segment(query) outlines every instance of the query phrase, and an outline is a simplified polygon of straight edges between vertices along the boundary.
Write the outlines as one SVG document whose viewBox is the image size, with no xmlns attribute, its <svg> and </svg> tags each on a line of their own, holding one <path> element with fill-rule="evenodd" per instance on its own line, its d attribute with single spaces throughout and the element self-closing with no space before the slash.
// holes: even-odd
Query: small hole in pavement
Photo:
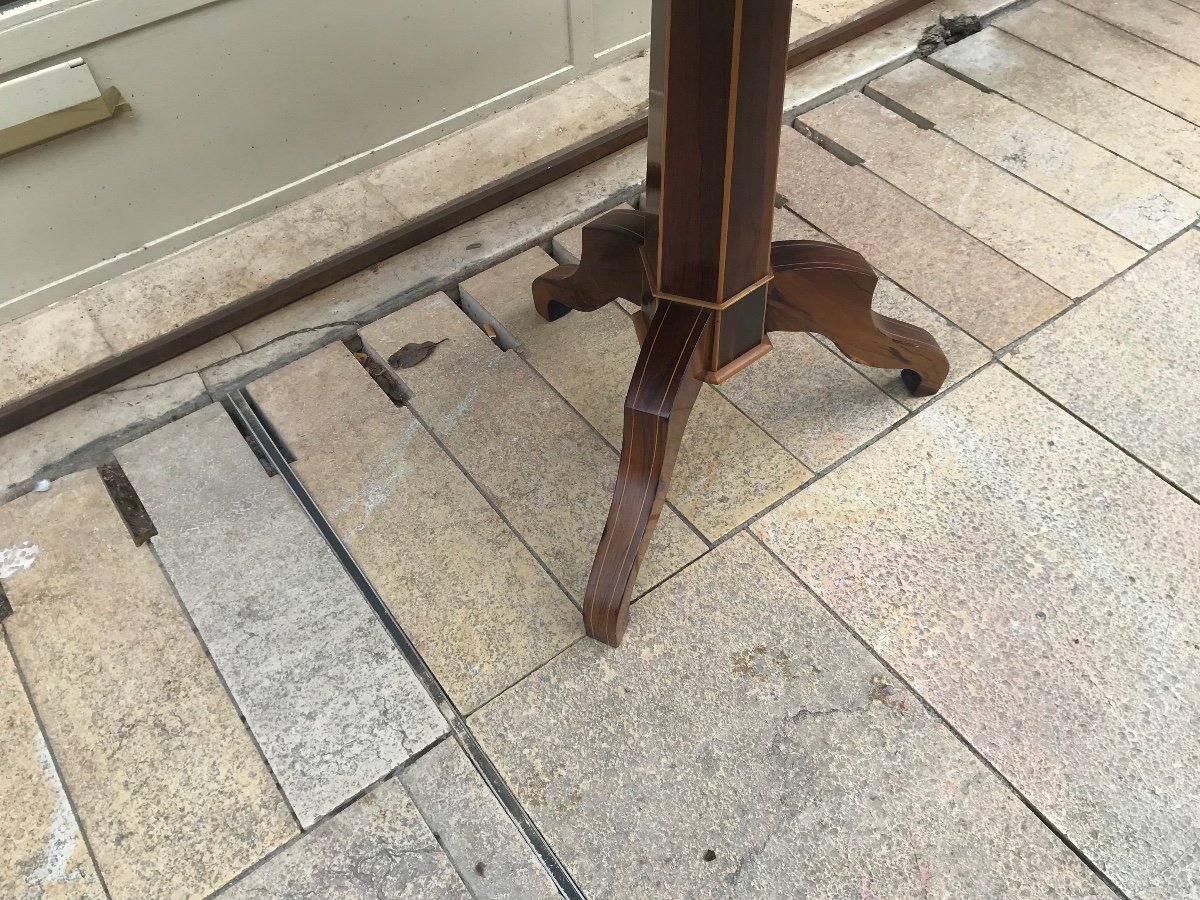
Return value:
<svg viewBox="0 0 1200 900">
<path fill-rule="evenodd" d="M 485 872 L 486 867 L 484 862 L 480 861 L 476 863 L 474 869 L 478 875 L 483 876 Z"/>
<path fill-rule="evenodd" d="M 703 857 L 704 861 L 709 862 L 713 862 L 716 858 L 716 853 L 713 849 L 709 849 L 705 851 Z"/>
<path fill-rule="evenodd" d="M 479 250 L 483 246 L 481 242 L 474 242 L 466 246 L 466 250 Z"/>
</svg>

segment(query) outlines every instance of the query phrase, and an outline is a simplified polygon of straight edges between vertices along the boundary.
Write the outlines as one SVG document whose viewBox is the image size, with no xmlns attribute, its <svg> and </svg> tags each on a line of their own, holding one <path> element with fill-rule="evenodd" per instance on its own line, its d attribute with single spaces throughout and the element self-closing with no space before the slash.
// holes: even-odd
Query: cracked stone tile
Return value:
<svg viewBox="0 0 1200 900">
<path fill-rule="evenodd" d="M 476 900 L 557 900 L 559 893 L 505 811 L 496 800 L 457 743 L 447 739 L 407 767 L 399 777 Z"/>
<path fill-rule="evenodd" d="M 574 313 L 550 324 L 541 319 L 534 310 L 530 290 L 533 279 L 554 267 L 554 259 L 536 248 L 488 270 L 461 285 L 464 304 L 482 308 L 521 343 L 520 354 L 615 448 L 621 447 L 625 398 L 640 349 L 628 314 L 614 303 L 591 313 Z M 717 539 L 804 482 L 812 473 L 712 387 L 702 386 L 679 450 L 668 500 L 711 541 Z"/>
<path fill-rule="evenodd" d="M 28 491 L 42 478 L 54 479 L 84 467 L 97 465 L 110 457 L 113 448 L 210 403 L 210 399 L 199 376 L 195 374 L 182 374 L 168 380 L 140 387 L 124 382 L 40 419 L 0 438 L 0 503 Z M 155 370 L 143 374 L 150 376 Z"/>
<path fill-rule="evenodd" d="M 368 605 L 281 481 L 268 476 L 221 406 L 216 404 L 123 447 L 117 456 L 159 531 L 153 546 L 303 826 L 308 826 L 445 734 L 446 723 Z"/>
<path fill-rule="evenodd" d="M 939 65 L 999 93 L 1148 170 L 1192 194 L 1200 197 L 1200 131 L 1199 127 L 994 27 L 942 50 L 933 57 Z"/>
<path fill-rule="evenodd" d="M 949 360 L 950 368 L 943 389 L 947 388 L 991 361 L 992 355 L 989 350 L 961 329 L 885 277 L 880 274 L 872 305 L 873 310 L 891 318 L 923 328 L 936 339 Z M 932 401 L 935 397 L 914 397 L 903 384 L 899 371 L 860 365 L 852 362 L 837 352 L 838 359 L 853 367 L 897 402 L 912 410 Z M 836 244 L 832 238 L 814 228 L 786 207 L 775 212 L 772 240 L 818 240 Z M 835 351 L 832 341 L 817 336 L 818 342 Z M 797 383 L 804 376 L 797 373 Z"/>
<path fill-rule="evenodd" d="M 1001 782 L 903 687 L 752 538 L 739 534 L 666 582 L 636 604 L 623 648 L 582 641 L 472 716 L 470 723 L 492 759 L 588 896 L 595 898 L 772 898 L 858 896 L 904 900 L 925 897 L 1111 897 L 1110 893 Z"/>
<path fill-rule="evenodd" d="M 411 407 L 577 601 L 581 602 L 615 484 L 618 455 L 517 354 L 500 351 L 454 303 L 440 293 L 400 310 L 362 330 L 363 339 L 384 359 L 409 342 L 444 341 L 423 364 L 396 373 L 412 395 Z M 706 546 L 668 508 L 664 510 L 642 566 L 639 591 L 654 585 L 704 552 Z"/>
<path fill-rule="evenodd" d="M 1174 53 L 1195 63 L 1200 63 L 1200 15 L 1173 0 L 1069 0 L 1070 5 Z"/>
<path fill-rule="evenodd" d="M 995 22 L 997 27 L 1194 123 L 1200 124 L 1200 72 L 1195 64 L 1147 42 L 1124 30 L 1055 0 L 1042 1 L 1005 15 Z M 1200 12 L 1200 0 L 1193 0 L 1196 10 Z"/>
<path fill-rule="evenodd" d="M 1080 297 L 1143 257 L 1141 249 L 934 130 L 922 129 L 860 93 L 850 94 L 803 115 L 802 125 L 864 159 L 866 168 L 1070 297 Z"/>
<path fill-rule="evenodd" d="M 575 607 L 408 409 L 396 408 L 343 345 L 334 345 L 318 351 L 250 386 L 252 395 L 296 459 L 294 468 L 459 708 L 468 712 L 519 680 L 583 634 L 582 621 Z"/>
<path fill-rule="evenodd" d="M 1200 613 L 1192 599 L 1200 594 L 1200 507 L 1001 367 L 992 365 L 754 525 L 757 534 L 1051 822 L 1130 897 L 1193 897 L 1200 889 L 1200 858 L 1187 848 L 1193 843 L 1200 789 L 1200 734 L 1193 709 L 1200 698 Z"/>
<path fill-rule="evenodd" d="M 0 801 L 0 895 L 11 898 L 60 898 L 64 900 L 102 900 L 105 896 L 77 822 L 6 645 L 0 643 Z M 0 577 L 6 578 L 13 561 L 3 562 L 7 551 L 0 551 Z"/>
<path fill-rule="evenodd" d="M 1067 129 L 995 93 L 986 93 L 924 61 L 915 62 L 872 82 L 867 90 L 933 122 L 939 131 L 1146 249 L 1161 244 L 1200 217 L 1200 201 L 1173 185 Z M 1200 67 L 1195 72 L 1200 83 Z"/>
<path fill-rule="evenodd" d="M 0 406 L 5 406 L 29 396 L 57 382 L 78 370 L 101 361 L 111 355 L 111 348 L 84 304 L 76 299 L 63 302 L 22 318 L 0 325 L 0 358 L 5 362 L 0 368 Z"/>
<path fill-rule="evenodd" d="M 66 784 L 110 892 L 115 896 L 174 897 L 206 895 L 295 834 L 297 829 L 269 772 L 148 546 L 135 548 L 96 471 L 88 470 L 62 478 L 48 493 L 29 494 L 0 508 L 0 547 L 32 547 L 28 566 L 5 575 L 4 586 L 15 611 L 4 624 Z"/>
<path fill-rule="evenodd" d="M 837 241 L 860 252 L 875 267 L 991 349 L 1011 343 L 1070 304 L 1068 298 L 1037 279 L 961 229 L 954 226 L 864 168 L 849 166 L 792 129 L 784 129 L 781 141 L 779 189 L 788 199 L 788 207 Z M 906 223 L 903 229 L 896 228 L 897 221 Z"/>
<path fill-rule="evenodd" d="M 343 900 L 378 900 L 382 898 L 410 898 L 416 900 L 467 900 L 472 898 L 402 786 L 393 777 L 268 860 L 222 892 L 220 896 L 229 900 L 276 900 L 280 898 L 316 897 Z"/>
<path fill-rule="evenodd" d="M 1200 405 L 1196 401 L 1195 361 L 1200 355 L 1200 334 L 1197 330 L 1196 298 L 1200 285 L 1200 232 L 1190 230 L 1019 346 L 1004 361 L 1015 370 L 1122 447 L 1195 496 L 1200 498 Z"/>
<path fill-rule="evenodd" d="M 321 324 L 282 334 L 253 349 L 203 370 L 200 374 L 209 392 L 215 395 L 229 392 L 294 361 L 329 343 L 348 339 L 357 332 L 359 325 L 356 321 L 331 318 Z"/>
</svg>

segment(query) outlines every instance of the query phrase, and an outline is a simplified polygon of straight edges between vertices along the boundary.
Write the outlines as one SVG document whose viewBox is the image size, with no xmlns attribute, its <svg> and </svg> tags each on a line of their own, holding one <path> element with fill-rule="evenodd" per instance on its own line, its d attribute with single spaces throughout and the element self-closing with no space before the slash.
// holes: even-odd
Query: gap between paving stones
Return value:
<svg viewBox="0 0 1200 900">
<path fill-rule="evenodd" d="M 362 571 L 292 469 L 267 430 L 246 401 L 246 395 L 239 391 L 231 396 L 233 413 L 255 437 L 297 501 L 373 610 L 447 722 L 451 734 L 546 871 L 557 889 L 568 900 L 585 900 L 583 894 L 518 799 L 484 751 L 451 700 L 374 587 Z"/>
</svg>

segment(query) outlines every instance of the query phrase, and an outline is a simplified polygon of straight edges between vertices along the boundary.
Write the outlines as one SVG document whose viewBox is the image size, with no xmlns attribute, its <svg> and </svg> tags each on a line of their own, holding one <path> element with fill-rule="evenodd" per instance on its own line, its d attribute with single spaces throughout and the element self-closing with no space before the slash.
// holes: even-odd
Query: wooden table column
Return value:
<svg viewBox="0 0 1200 900">
<path fill-rule="evenodd" d="M 816 241 L 771 242 L 791 0 L 655 0 L 653 9 L 646 205 L 643 210 L 610 212 L 585 228 L 581 264 L 557 268 L 533 282 L 534 301 L 541 316 L 551 321 L 573 310 L 594 310 L 621 296 L 643 306 L 634 323 L 643 345 L 626 400 L 622 454 L 615 493 L 586 592 L 584 614 L 589 635 L 616 646 L 622 640 L 637 570 L 662 507 L 686 419 L 702 382 L 722 383 L 771 349 L 769 331 L 806 331 L 824 334 L 856 362 L 900 369 L 913 393 L 932 394 L 942 383 L 949 367 L 935 341 L 923 330 L 876 315 L 870 308 L 876 275 L 857 252 Z"/>
</svg>

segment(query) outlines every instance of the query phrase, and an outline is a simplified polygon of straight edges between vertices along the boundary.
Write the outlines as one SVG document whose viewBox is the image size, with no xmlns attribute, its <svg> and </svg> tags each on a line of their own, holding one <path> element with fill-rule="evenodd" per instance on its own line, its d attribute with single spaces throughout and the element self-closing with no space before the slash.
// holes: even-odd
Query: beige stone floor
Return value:
<svg viewBox="0 0 1200 900">
<path fill-rule="evenodd" d="M 947 386 L 933 399 L 913 400 L 893 373 L 856 366 L 810 335 L 779 336 L 773 354 L 723 386 L 703 387 L 641 580 L 625 646 L 614 650 L 584 638 L 578 609 L 617 470 L 625 376 L 638 352 L 629 318 L 618 305 L 545 324 L 528 302 L 531 277 L 581 252 L 577 227 L 497 265 L 367 323 L 436 250 L 358 276 L 277 317 L 272 333 L 300 339 L 286 366 L 240 361 L 230 336 L 101 401 L 111 407 L 186 378 L 210 390 L 157 396 L 173 422 L 120 443 L 114 453 L 158 531 L 136 547 L 95 468 L 82 468 L 0 506 L 0 586 L 7 604 L 0 663 L 0 898 L 150 897 L 551 898 L 554 880 L 463 748 L 462 724 L 587 898 L 1200 898 L 1200 411 L 1195 387 L 1200 327 L 1200 4 L 1170 0 L 1036 0 L 960 43 L 804 109 L 782 136 L 776 237 L 828 239 L 862 251 L 881 273 L 876 308 L 932 331 L 952 362 Z M 240 386 L 289 455 L 291 468 L 446 693 L 440 704 L 278 474 L 268 472 L 217 397 Z M 426 340 L 437 345 L 419 364 L 384 371 L 387 394 L 362 364 Z M 497 225 L 509 236 L 538 211 L 522 206 Z M 844 2 L 811 4 L 814 21 L 846 14 Z M 56 433 L 33 425 L 29 446 Z"/>
</svg>

